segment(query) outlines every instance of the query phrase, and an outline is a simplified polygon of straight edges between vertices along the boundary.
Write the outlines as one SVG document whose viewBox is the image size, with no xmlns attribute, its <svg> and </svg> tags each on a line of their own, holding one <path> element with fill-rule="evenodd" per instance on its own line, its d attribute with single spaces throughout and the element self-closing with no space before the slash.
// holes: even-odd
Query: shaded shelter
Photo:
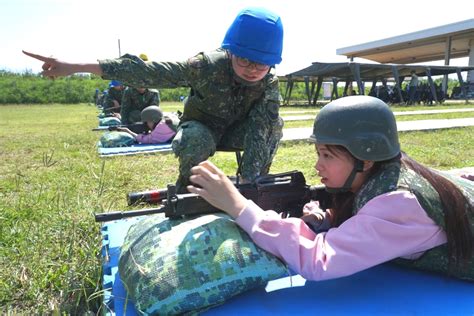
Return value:
<svg viewBox="0 0 474 316">
<path fill-rule="evenodd" d="M 378 64 L 349 62 L 335 63 L 327 63 L 313 62 L 311 66 L 289 74 L 285 76 L 279 77 L 281 82 L 286 82 L 287 84 L 284 96 L 284 104 L 289 104 L 293 87 L 295 82 L 304 82 L 308 101 L 308 104 L 316 104 L 321 88 L 323 82 L 329 82 L 333 83 L 333 90 L 331 95 L 331 99 L 339 97 L 337 90 L 337 84 L 340 82 L 345 82 L 344 95 L 347 95 L 347 90 L 350 84 L 355 81 L 357 84 L 360 96 L 365 94 L 364 87 L 364 82 L 371 82 L 373 88 L 380 81 L 385 87 L 388 80 L 394 80 L 401 102 L 405 102 L 401 92 L 401 84 L 405 78 L 411 76 L 412 70 L 420 77 L 427 77 L 433 99 L 438 102 L 432 77 L 440 75 L 457 74 L 461 87 L 465 87 L 461 73 L 464 71 L 473 71 L 474 67 L 464 66 L 466 67 L 424 65 Z M 462 95 L 466 96 L 465 88 Z"/>
<path fill-rule="evenodd" d="M 469 57 L 468 66 L 474 66 L 474 19 L 467 20 L 453 23 L 392 37 L 337 49 L 335 54 L 347 56 L 352 61 L 357 57 L 380 63 L 392 63 L 401 64 L 420 63 L 433 61 L 444 60 L 444 65 L 449 65 L 452 58 Z M 474 71 L 469 71 L 467 78 L 467 82 L 474 83 Z M 445 76 L 443 83 L 443 92 L 446 93 L 447 89 L 447 76 Z"/>
</svg>

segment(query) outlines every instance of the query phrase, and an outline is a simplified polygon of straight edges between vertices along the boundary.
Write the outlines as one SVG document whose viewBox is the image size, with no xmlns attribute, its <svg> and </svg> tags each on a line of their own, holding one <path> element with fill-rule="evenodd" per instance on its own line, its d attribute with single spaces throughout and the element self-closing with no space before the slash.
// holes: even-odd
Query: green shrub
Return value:
<svg viewBox="0 0 474 316">
<path fill-rule="evenodd" d="M 50 104 L 54 103 L 67 104 L 88 103 L 93 101 L 95 90 L 98 89 L 102 91 L 108 88 L 109 81 L 94 75 L 75 75 L 63 78 L 52 80 L 44 78 L 39 75 L 28 72 L 21 74 L 0 70 L 0 104 Z M 189 88 L 178 88 L 176 89 L 164 89 L 160 90 L 160 96 L 162 101 L 179 101 L 181 96 L 187 96 Z"/>
</svg>

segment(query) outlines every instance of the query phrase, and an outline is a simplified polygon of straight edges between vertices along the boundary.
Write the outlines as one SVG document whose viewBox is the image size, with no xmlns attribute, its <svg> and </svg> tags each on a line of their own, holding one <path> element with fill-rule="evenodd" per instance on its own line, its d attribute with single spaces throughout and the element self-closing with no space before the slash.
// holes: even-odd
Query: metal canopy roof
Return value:
<svg viewBox="0 0 474 316">
<path fill-rule="evenodd" d="M 445 59 L 445 55 L 448 39 L 451 38 L 451 43 L 450 58 L 469 57 L 470 41 L 474 41 L 474 19 L 469 19 L 464 21 L 419 31 L 389 38 L 366 43 L 342 48 L 336 50 L 336 54 L 346 56 L 350 58 L 356 57 L 363 58 L 381 63 L 397 63 L 401 64 L 432 61 Z"/>
</svg>

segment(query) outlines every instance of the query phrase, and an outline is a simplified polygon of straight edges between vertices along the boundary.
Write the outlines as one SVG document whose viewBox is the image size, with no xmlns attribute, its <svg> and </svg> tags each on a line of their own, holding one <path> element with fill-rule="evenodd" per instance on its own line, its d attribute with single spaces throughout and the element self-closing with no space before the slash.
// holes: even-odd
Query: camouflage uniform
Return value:
<svg viewBox="0 0 474 316">
<path fill-rule="evenodd" d="M 118 102 L 120 105 L 122 102 L 123 90 L 117 90 L 112 87 L 110 88 L 109 88 L 103 104 L 105 114 L 106 113 L 112 113 L 110 112 L 120 113 L 120 108 L 112 110 L 108 109 L 114 106 L 113 102 L 114 100 Z"/>
<path fill-rule="evenodd" d="M 277 77 L 271 70 L 261 81 L 251 84 L 243 82 L 234 74 L 230 56 L 227 51 L 219 49 L 208 53 L 200 53 L 184 62 L 166 63 L 144 62 L 136 56 L 126 55 L 119 59 L 99 61 L 105 78 L 113 78 L 134 86 L 167 88 L 190 87 L 190 94 L 185 100 L 184 111 L 177 134 L 173 141 L 173 151 L 180 159 L 180 173 L 177 183 L 178 191 L 183 192 L 188 182 L 191 167 L 213 155 L 219 146 L 242 149 L 244 153 L 242 158 L 241 173 L 245 179 L 252 180 L 259 175 L 267 173 L 282 136 L 283 121 L 279 116 L 280 96 Z"/>
<path fill-rule="evenodd" d="M 391 163 L 383 168 L 380 172 L 372 177 L 363 187 L 356 196 L 354 206 L 354 215 L 370 200 L 379 195 L 389 192 L 400 190 L 410 191 L 415 195 L 418 201 L 431 219 L 439 226 L 446 230 L 446 226 L 441 201 L 437 192 L 426 179 L 416 173 L 412 170 L 405 167 L 401 167 L 399 163 Z M 446 244 L 427 250 L 418 260 L 396 259 L 395 263 L 414 268 L 452 275 L 460 278 L 474 280 L 474 258 L 471 259 L 465 271 L 448 266 L 449 257 Z M 460 188 L 471 204 L 474 204 L 474 182 L 463 179 L 459 177 L 453 177 L 445 175 Z M 470 214 L 471 226 L 471 232 L 474 232 L 474 214 Z"/>
<path fill-rule="evenodd" d="M 130 124 L 142 121 L 141 120 L 141 112 L 145 107 L 153 105 L 159 106 L 160 98 L 159 91 L 154 89 L 146 89 L 142 95 L 136 88 L 131 87 L 127 87 L 124 91 L 121 104 L 121 116 L 122 124 Z"/>
</svg>

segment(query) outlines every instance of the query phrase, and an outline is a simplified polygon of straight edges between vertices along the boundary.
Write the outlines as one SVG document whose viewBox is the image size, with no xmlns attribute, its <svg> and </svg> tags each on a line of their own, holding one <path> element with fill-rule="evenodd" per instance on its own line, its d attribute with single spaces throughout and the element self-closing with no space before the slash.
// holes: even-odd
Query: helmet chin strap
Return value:
<svg viewBox="0 0 474 316">
<path fill-rule="evenodd" d="M 353 182 L 357 173 L 363 171 L 364 164 L 362 160 L 356 159 L 354 166 L 350 174 L 346 180 L 343 186 L 339 188 L 334 188 L 326 187 L 326 191 L 330 193 L 341 193 L 350 191 Z"/>
</svg>

